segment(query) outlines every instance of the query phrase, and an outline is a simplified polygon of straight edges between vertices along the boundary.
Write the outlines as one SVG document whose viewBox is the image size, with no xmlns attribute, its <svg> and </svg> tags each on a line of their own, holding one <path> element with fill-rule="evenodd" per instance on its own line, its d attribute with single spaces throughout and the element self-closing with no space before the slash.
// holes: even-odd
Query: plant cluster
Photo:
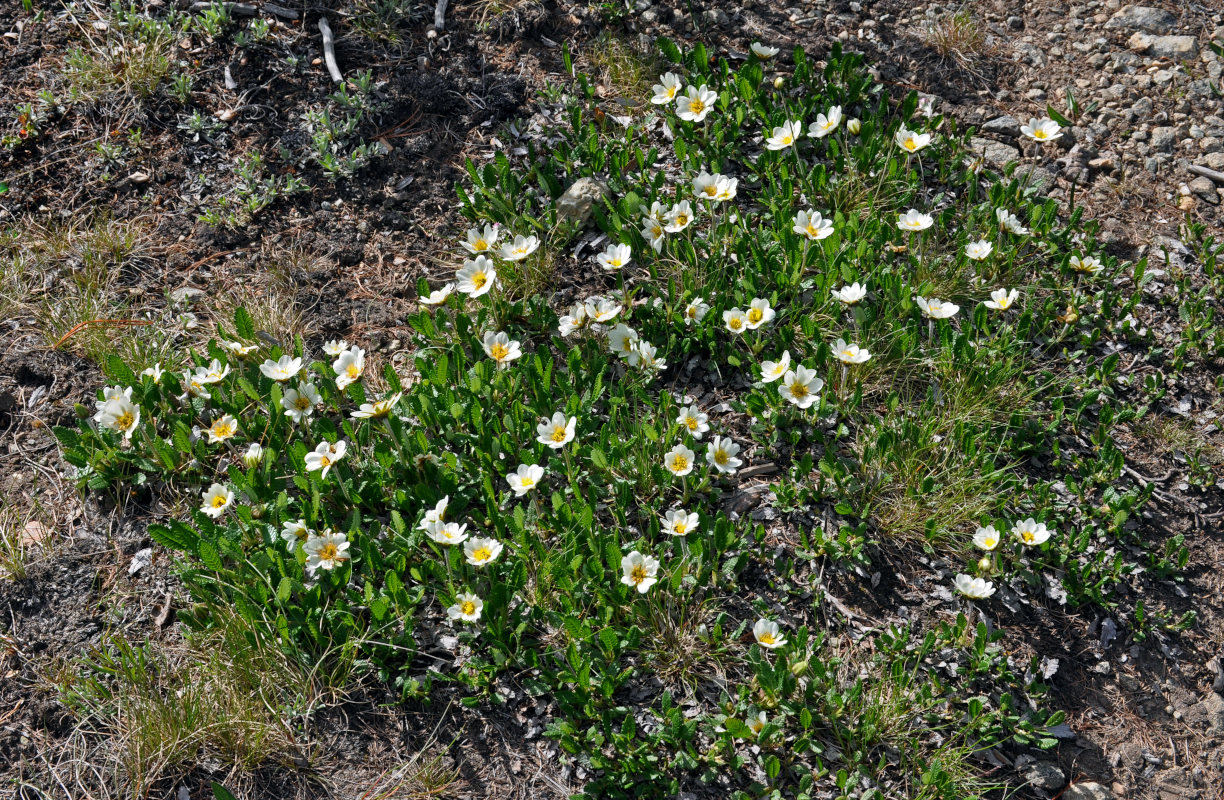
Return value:
<svg viewBox="0 0 1224 800">
<path fill-rule="evenodd" d="M 737 796 L 807 796 L 830 784 L 843 795 L 882 796 L 898 778 L 923 797 L 966 797 L 982 790 L 971 755 L 1006 741 L 1050 747 L 1059 715 L 1037 710 L 1040 671 L 1012 663 L 979 613 L 997 613 L 1018 595 L 1106 605 L 1132 565 L 1119 554 L 1148 491 L 1119 484 L 1124 462 L 1110 432 L 1138 414 L 1112 398 L 1117 356 L 1094 355 L 1135 305 L 1115 284 L 1128 269 L 1099 251 L 1090 224 L 967 156 L 962 133 L 913 94 L 894 106 L 855 58 L 836 49 L 822 67 L 797 50 L 784 68 L 777 49 L 758 45 L 739 67 L 661 41 L 671 68 L 653 89 L 652 109 L 620 128 L 599 111 L 586 81 L 545 150 L 529 140 L 525 158 L 472 166 L 459 199 L 473 226 L 458 244 L 454 281 L 422 286 L 413 374 L 401 374 L 350 343 L 267 342 L 245 310 L 181 371 L 107 361 L 108 385 L 76 429 L 56 431 L 82 482 L 97 490 L 121 484 L 176 491 L 191 513 L 148 529 L 155 540 L 183 554 L 182 579 L 198 604 L 182 618 L 201 628 L 229 608 L 307 663 L 325 656 L 356 660 L 408 696 L 428 697 L 436 681 L 459 681 L 493 702 L 507 673 L 559 706 L 550 734 L 588 771 L 592 798 L 712 783 Z M 924 548 L 943 566 L 937 580 L 961 596 L 954 624 L 874 633 L 875 656 L 845 651 L 811 607 L 826 565 L 849 576 L 895 548 Z M 579 264 L 587 291 L 560 309 L 543 293 L 564 252 L 589 246 L 579 222 L 559 217 L 556 199 L 580 176 L 606 180 L 612 197 L 592 210 L 600 242 Z M 779 523 L 768 527 L 736 510 L 748 476 L 773 473 Z M 457 638 L 456 662 L 443 671 L 419 651 L 446 629 Z M 311 120 L 323 152 L 337 152 L 331 114 Z M 1034 120 L 1035 141 L 1056 138 L 1058 122 Z M 368 90 L 332 101 L 359 110 Z M 1024 467 L 1040 456 L 1049 470 L 1035 476 Z M 1085 374 L 1065 367 L 1078 358 L 1094 362 Z"/>
</svg>

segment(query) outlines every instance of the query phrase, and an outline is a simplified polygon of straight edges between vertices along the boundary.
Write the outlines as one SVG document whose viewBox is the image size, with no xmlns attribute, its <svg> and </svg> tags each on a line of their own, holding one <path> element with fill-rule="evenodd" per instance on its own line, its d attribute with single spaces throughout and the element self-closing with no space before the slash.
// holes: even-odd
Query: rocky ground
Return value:
<svg viewBox="0 0 1224 800">
<path fill-rule="evenodd" d="M 822 52 L 834 39 L 863 52 L 899 94 L 911 88 L 934 97 L 937 110 L 978 129 L 976 145 L 997 168 L 1014 161 L 1064 205 L 1072 201 L 1103 222 L 1103 238 L 1119 257 L 1152 259 L 1170 273 L 1188 261 L 1187 221 L 1224 235 L 1224 59 L 1211 45 L 1224 40 L 1224 13 L 1207 2 L 1165 2 L 1142 8 L 1118 1 L 994 0 L 957 5 L 829 0 L 785 8 L 758 2 L 728 5 L 639 1 L 630 8 L 597 9 L 560 3 L 512 5 L 489 25 L 483 9 L 454 4 L 445 35 L 429 35 L 430 8 L 405 23 L 406 38 L 392 54 L 382 50 L 369 66 L 394 76 L 394 112 L 381 127 L 394 148 L 370 180 L 301 198 L 262 229 L 217 230 L 197 222 L 198 175 L 228 171 L 228 163 L 189 148 L 156 150 L 155 212 L 135 199 L 130 184 L 90 186 L 89 171 L 54 150 L 38 171 L 44 187 L 13 181 L 13 193 L 0 197 L 0 226 L 33 214 L 68 218 L 96 204 L 112 208 L 118 220 L 153 212 L 158 217 L 147 269 L 157 289 L 197 292 L 252 280 L 275 246 L 311 253 L 294 274 L 302 307 L 319 312 L 314 336 L 344 335 L 390 353 L 398 348 L 403 310 L 419 276 L 441 272 L 431 257 L 435 237 L 455 228 L 453 192 L 465 156 L 480 157 L 497 148 L 501 124 L 532 112 L 531 99 L 547 81 L 564 81 L 560 43 L 569 43 L 580 58 L 610 29 L 630 41 L 663 33 L 685 41 L 703 40 L 719 52 L 744 53 L 752 40 Z M 103 628 L 117 626 L 136 639 L 166 638 L 170 564 L 129 519 L 165 509 L 95 507 L 72 490 L 45 426 L 71 419 L 73 402 L 85 402 L 102 379 L 95 365 L 74 354 L 49 350 L 27 320 L 14 317 L 0 340 L 0 440 L 6 510 L 37 508 L 24 531 L 31 547 L 48 547 L 27 581 L 0 583 L 0 771 L 43 761 L 70 735 L 71 721 L 42 679 L 48 664 L 98 642 Z M 998 764 L 999 771 L 1028 780 L 1023 796 L 1077 800 L 1116 798 L 1207 800 L 1224 796 L 1224 630 L 1221 509 L 1193 493 L 1177 450 L 1136 441 L 1124 443 L 1169 500 L 1150 512 L 1153 527 L 1187 533 L 1194 543 L 1186 584 L 1166 587 L 1169 600 L 1201 599 L 1199 623 L 1183 635 L 1143 644 L 1119 635 L 1111 617 L 1088 610 L 1054 643 L 1067 665 L 1053 685 L 1075 735 L 1048 758 Z M 463 739 L 452 755 L 468 765 L 458 796 L 553 797 L 576 790 L 572 774 L 555 766 L 556 746 L 541 739 L 538 715 L 526 706 L 480 721 L 459 711 L 387 710 L 371 695 L 319 723 L 337 775 L 333 788 L 358 797 L 371 762 L 433 737 Z M 7 91 L 23 100 L 32 99 L 41 73 L 55 70 L 69 32 L 36 24 L 16 11 L 0 11 L 0 52 L 13 59 Z M 1203 431 L 1219 416 L 1219 363 L 1205 363 L 1192 381 L 1171 387 L 1170 410 Z M 1050 105 L 1075 123 L 1057 143 L 1038 150 L 1019 135 L 1019 125 Z M 317 64 L 300 85 L 284 89 L 286 120 L 324 83 Z M 370 58 L 370 50 L 341 25 L 340 55 L 350 64 Z M 234 141 L 262 141 L 268 120 L 239 118 Z M 220 86 L 227 56 L 202 47 L 198 54 Z M 300 27 L 302 56 L 321 57 L 316 37 Z M 238 96 L 217 90 L 214 111 L 238 105 Z M 310 796 L 308 789 L 267 788 L 264 796 Z M 32 165 L 0 159 L 0 169 L 25 172 Z M 969 23 L 953 36 L 948 23 L 962 12 Z M 1173 332 L 1169 319 L 1156 316 L 1157 334 Z M 1172 291 L 1159 273 L 1151 295 Z"/>
</svg>

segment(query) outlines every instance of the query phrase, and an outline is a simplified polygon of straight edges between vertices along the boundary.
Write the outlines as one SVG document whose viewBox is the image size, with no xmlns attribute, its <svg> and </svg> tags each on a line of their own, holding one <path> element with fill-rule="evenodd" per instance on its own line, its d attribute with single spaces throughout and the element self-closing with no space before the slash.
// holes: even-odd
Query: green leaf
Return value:
<svg viewBox="0 0 1224 800">
<path fill-rule="evenodd" d="M 240 307 L 236 310 L 234 318 L 235 330 L 238 336 L 248 340 L 255 338 L 255 328 L 253 320 L 248 311 L 244 307 Z"/>
<path fill-rule="evenodd" d="M 215 572 L 221 572 L 223 569 L 223 564 L 218 553 L 216 546 L 211 542 L 207 540 L 200 540 L 198 547 L 198 555 L 207 568 Z"/>
<path fill-rule="evenodd" d="M 1071 127 L 1072 123 L 1062 114 L 1055 109 L 1051 105 L 1047 105 L 1047 112 L 1050 118 L 1057 122 L 1060 126 L 1067 127 Z"/>
<path fill-rule="evenodd" d="M 742 721 L 734 717 L 728 717 L 723 724 L 724 729 L 731 735 L 736 738 L 752 738 L 753 734 L 750 728 Z"/>
<path fill-rule="evenodd" d="M 219 783 L 213 782 L 211 785 L 212 790 L 215 800 L 238 800 L 232 793 Z"/>
<path fill-rule="evenodd" d="M 140 383 L 135 374 L 118 355 L 112 354 L 106 359 L 105 371 L 109 377 L 124 386 L 135 386 Z"/>
<path fill-rule="evenodd" d="M 170 549 L 196 554 L 199 542 L 199 537 L 182 523 L 176 521 L 169 525 L 153 524 L 149 525 L 147 529 L 148 535 L 155 541 Z"/>
<path fill-rule="evenodd" d="M 590 457 L 592 465 L 601 470 L 606 470 L 608 467 L 607 457 L 601 449 L 596 447 L 591 449 L 590 453 Z"/>
</svg>

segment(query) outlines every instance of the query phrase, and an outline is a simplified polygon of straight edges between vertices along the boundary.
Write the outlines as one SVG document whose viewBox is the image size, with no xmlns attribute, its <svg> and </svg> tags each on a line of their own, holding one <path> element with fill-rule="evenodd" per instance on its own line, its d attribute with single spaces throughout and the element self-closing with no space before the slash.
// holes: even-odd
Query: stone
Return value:
<svg viewBox="0 0 1224 800">
<path fill-rule="evenodd" d="M 185 286 L 174 289 L 170 293 L 170 298 L 172 302 L 179 304 L 188 304 L 195 300 L 204 297 L 205 293 L 204 290 L 193 287 Z"/>
<path fill-rule="evenodd" d="M 972 137 L 971 145 L 974 151 L 980 154 L 990 163 L 1001 166 L 1009 162 L 1018 160 L 1021 152 L 1015 147 L 982 137 Z"/>
<path fill-rule="evenodd" d="M 1022 166 L 1016 170 L 1013 177 L 1021 182 L 1021 184 L 1030 186 L 1040 193 L 1047 193 L 1055 187 L 1056 177 L 1051 171 L 1043 167 L 1031 166 Z"/>
<path fill-rule="evenodd" d="M 1153 150 L 1160 152 L 1171 152 L 1177 139 L 1177 130 L 1173 127 L 1162 126 L 1152 129 L 1150 142 Z"/>
<path fill-rule="evenodd" d="M 558 199 L 556 203 L 558 221 L 572 220 L 582 224 L 589 221 L 594 203 L 610 196 L 610 191 L 606 183 L 598 179 L 587 177 L 583 177 L 574 182 Z"/>
<path fill-rule="evenodd" d="M 1062 800 L 1114 800 L 1114 796 L 1111 790 L 1101 784 L 1091 781 L 1075 783 L 1068 787 L 1061 796 Z"/>
<path fill-rule="evenodd" d="M 1192 36 L 1175 35 L 1177 36 L 1161 36 L 1150 38 L 1150 42 L 1144 50 L 1149 55 L 1160 58 L 1183 59 L 1196 57 L 1198 50 L 1198 43 L 1196 38 Z M 1135 34 L 1139 36 L 1143 34 Z"/>
<path fill-rule="evenodd" d="M 1217 736 L 1224 734 L 1224 698 L 1212 691 L 1201 703 L 1206 716 L 1209 732 Z"/>
<path fill-rule="evenodd" d="M 1063 771 L 1053 763 L 1044 761 L 1036 761 L 1023 770 L 1022 777 L 1028 784 L 1049 793 L 1055 792 L 1063 787 L 1066 781 Z"/>
<path fill-rule="evenodd" d="M 1020 121 L 1014 117 L 1009 115 L 999 116 L 984 123 L 981 129 L 983 132 L 1003 136 L 1009 136 L 1014 138 L 1020 136 Z"/>
<path fill-rule="evenodd" d="M 1142 6 L 1127 6 L 1113 15 L 1105 24 L 1106 29 L 1115 29 L 1119 28 L 1134 31 L 1142 31 L 1153 34 L 1166 34 L 1172 31 L 1177 22 L 1177 17 L 1170 12 L 1160 9 Z"/>
</svg>

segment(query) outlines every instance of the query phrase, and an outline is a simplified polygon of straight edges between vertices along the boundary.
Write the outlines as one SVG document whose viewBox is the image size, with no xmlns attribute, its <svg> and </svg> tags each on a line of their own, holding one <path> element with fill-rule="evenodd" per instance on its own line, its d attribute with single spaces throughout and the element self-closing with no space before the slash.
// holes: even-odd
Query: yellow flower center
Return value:
<svg viewBox="0 0 1224 800">
<path fill-rule="evenodd" d="M 680 214 L 675 217 L 676 224 L 682 227 L 687 225 L 689 220 L 688 215 Z"/>
<path fill-rule="evenodd" d="M 742 327 L 743 323 L 743 319 L 739 317 L 733 317 L 728 321 L 729 327 L 733 330 L 738 330 Z"/>
<path fill-rule="evenodd" d="M 1047 132 L 1043 129 L 1040 128 L 1033 131 L 1033 139 L 1043 140 L 1047 138 Z"/>
<path fill-rule="evenodd" d="M 476 609 L 475 602 L 468 600 L 466 600 L 461 603 L 460 608 L 462 614 L 466 616 L 474 615 Z"/>
<path fill-rule="evenodd" d="M 346 369 L 346 373 L 349 378 L 355 379 L 359 377 L 361 373 L 361 368 L 356 364 L 354 363 L 349 365 Z"/>
<path fill-rule="evenodd" d="M 329 542 L 325 544 L 319 549 L 318 556 L 320 560 L 334 560 L 338 554 L 338 550 L 335 544 Z"/>
<path fill-rule="evenodd" d="M 299 395 L 294 402 L 295 408 L 302 411 L 308 410 L 312 405 L 309 399 L 304 395 Z"/>
<path fill-rule="evenodd" d="M 116 427 L 122 430 L 126 430 L 134 426 L 135 422 L 135 418 L 132 412 L 126 410 L 116 418 L 115 423 Z"/>
<path fill-rule="evenodd" d="M 687 532 L 687 524 L 683 522 L 678 521 L 674 523 L 673 529 L 677 535 L 681 535 Z"/>
<path fill-rule="evenodd" d="M 227 503 L 227 499 L 225 495 L 217 495 L 213 497 L 211 502 L 211 506 L 215 509 L 224 507 Z"/>
<path fill-rule="evenodd" d="M 332 463 L 331 459 L 326 455 L 320 456 L 320 465 L 323 467 L 329 467 Z"/>
<path fill-rule="evenodd" d="M 806 228 L 806 231 L 809 236 L 814 238 L 819 235 L 819 230 L 809 223 Z"/>
<path fill-rule="evenodd" d="M 520 485 L 524 488 L 529 488 L 534 486 L 536 482 L 533 478 L 528 476 L 520 479 Z"/>
<path fill-rule="evenodd" d="M 644 565 L 635 565 L 629 578 L 634 585 L 639 585 L 648 578 Z"/>
<path fill-rule="evenodd" d="M 487 283 L 487 277 L 485 273 L 481 272 L 477 272 L 472 275 L 471 281 L 477 290 L 481 288 Z"/>
<path fill-rule="evenodd" d="M 749 321 L 754 323 L 759 322 L 763 319 L 763 311 L 757 308 L 749 309 L 748 316 Z"/>
<path fill-rule="evenodd" d="M 689 466 L 689 460 L 683 454 L 677 454 L 673 456 L 672 463 L 672 469 L 678 472 L 687 469 Z"/>
<path fill-rule="evenodd" d="M 233 435 L 235 431 L 233 426 L 227 423 L 217 422 L 213 426 L 211 431 L 216 438 L 227 438 Z"/>
<path fill-rule="evenodd" d="M 489 246 L 488 242 L 485 239 L 481 238 L 475 241 L 472 246 L 474 250 L 479 252 L 488 250 Z"/>
<path fill-rule="evenodd" d="M 772 633 L 766 632 L 758 636 L 758 641 L 763 644 L 769 645 L 776 643 L 776 637 Z"/>
<path fill-rule="evenodd" d="M 472 554 L 473 560 L 480 562 L 482 562 L 490 560 L 492 556 L 491 551 L 486 547 L 481 547 L 474 550 Z"/>
<path fill-rule="evenodd" d="M 715 452 L 714 457 L 715 462 L 720 465 L 725 465 L 729 460 L 729 456 L 725 450 L 720 449 Z"/>
<path fill-rule="evenodd" d="M 698 429 L 699 423 L 698 419 L 693 416 L 688 416 L 685 420 L 686 425 L 690 431 L 695 431 Z"/>
<path fill-rule="evenodd" d="M 693 98 L 689 104 L 691 113 L 695 115 L 702 113 L 705 108 L 705 103 L 699 98 Z"/>
<path fill-rule="evenodd" d="M 788 134 L 783 134 L 780 138 L 780 143 L 784 145 L 789 145 L 793 143 L 793 138 Z"/>
<path fill-rule="evenodd" d="M 989 549 L 993 549 L 996 545 L 998 540 L 994 537 L 987 537 L 984 541 L 985 546 Z"/>
<path fill-rule="evenodd" d="M 849 349 L 844 349 L 841 354 L 843 358 L 848 360 L 855 358 L 855 353 Z"/>
<path fill-rule="evenodd" d="M 718 193 L 717 186 L 711 184 L 704 187 L 703 191 L 707 196 L 712 197 L 716 197 Z"/>
<path fill-rule="evenodd" d="M 505 346 L 499 343 L 495 343 L 490 349 L 490 354 L 495 360 L 502 361 L 509 353 L 509 349 Z"/>
<path fill-rule="evenodd" d="M 795 383 L 790 388 L 791 395 L 798 399 L 806 397 L 809 393 L 805 384 Z"/>
<path fill-rule="evenodd" d="M 1024 542 L 1030 544 L 1034 542 L 1035 538 L 1034 534 L 1029 531 L 1024 531 L 1022 534 L 1022 538 Z"/>
<path fill-rule="evenodd" d="M 564 442 L 567 437 L 567 428 L 560 426 L 555 426 L 550 437 L 553 442 L 560 443 Z"/>
</svg>

